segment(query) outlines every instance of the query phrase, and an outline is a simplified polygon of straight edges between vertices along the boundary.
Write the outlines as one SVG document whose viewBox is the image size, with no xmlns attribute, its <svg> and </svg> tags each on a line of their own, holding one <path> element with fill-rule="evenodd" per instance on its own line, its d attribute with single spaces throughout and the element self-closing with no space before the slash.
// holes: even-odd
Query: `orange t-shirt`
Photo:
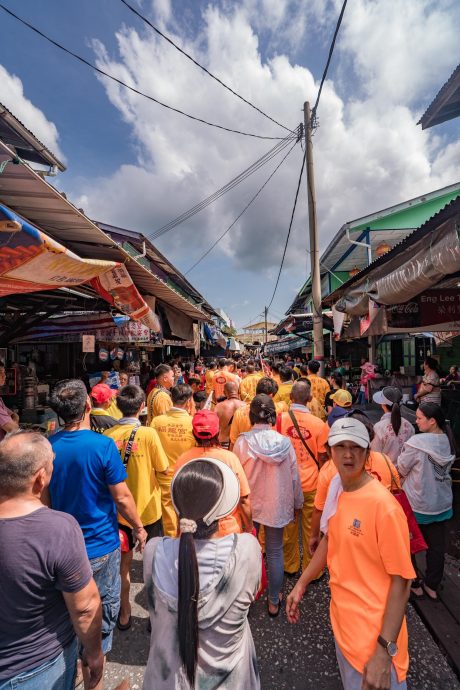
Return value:
<svg viewBox="0 0 460 690">
<path fill-rule="evenodd" d="M 206 372 L 205 376 L 206 384 L 205 389 L 206 387 L 206 394 L 209 396 L 213 390 L 213 380 L 214 376 L 217 372 L 214 370 L 208 369 Z"/>
<path fill-rule="evenodd" d="M 399 473 L 389 457 L 377 451 L 370 451 L 369 458 L 366 467 L 366 471 L 380 481 L 385 488 L 389 490 L 396 487 L 401 488 Z M 315 508 L 322 511 L 324 508 L 330 483 L 332 479 L 337 473 L 337 469 L 332 460 L 329 460 L 321 469 L 319 474 L 315 499 Z"/>
<path fill-rule="evenodd" d="M 305 447 L 300 439 L 289 414 L 287 412 L 277 417 L 276 430 L 290 439 L 294 448 L 296 454 L 302 489 L 303 492 L 310 492 L 315 491 L 317 484 L 319 470 L 317 465 Z M 327 441 L 329 433 L 329 426 L 313 415 L 312 413 L 290 407 L 295 416 L 301 433 L 306 443 L 318 461 L 318 454 L 326 452 L 325 444 Z"/>
<path fill-rule="evenodd" d="M 227 382 L 234 382 L 238 384 L 238 378 L 233 374 L 227 371 L 223 370 L 218 370 L 214 375 L 212 382 L 213 389 L 214 395 L 214 401 L 217 402 L 218 398 L 224 396 L 224 387 Z"/>
<path fill-rule="evenodd" d="M 208 456 L 215 459 L 220 460 L 230 467 L 239 479 L 240 487 L 240 496 L 244 497 L 250 495 L 250 488 L 243 468 L 238 457 L 232 452 L 221 448 L 215 447 L 211 448 L 195 447 L 183 453 L 177 460 L 174 467 L 174 474 L 184 465 L 191 460 Z M 242 519 L 239 506 L 228 516 L 219 520 L 218 537 L 222 537 L 234 533 L 242 533 Z"/>
<path fill-rule="evenodd" d="M 364 667 L 376 649 L 377 638 L 381 631 L 392 575 L 396 575 L 406 579 L 415 578 L 415 572 L 411 562 L 408 523 L 402 508 L 393 496 L 377 481 L 371 481 L 355 492 L 344 492 L 339 496 L 337 512 L 329 519 L 327 564 L 329 569 L 331 595 L 330 614 L 335 640 L 346 659 L 359 673 L 363 673 Z M 404 618 L 397 641 L 398 652 L 393 662 L 400 683 L 405 679 L 409 663 L 407 626 Z"/>
<path fill-rule="evenodd" d="M 250 404 L 246 404 L 248 405 L 239 407 L 234 413 L 230 430 L 230 440 L 233 446 L 234 445 L 240 434 L 251 430 L 251 423 L 249 417 Z M 278 414 L 288 411 L 288 406 L 284 401 L 275 402 L 276 413 Z"/>
</svg>

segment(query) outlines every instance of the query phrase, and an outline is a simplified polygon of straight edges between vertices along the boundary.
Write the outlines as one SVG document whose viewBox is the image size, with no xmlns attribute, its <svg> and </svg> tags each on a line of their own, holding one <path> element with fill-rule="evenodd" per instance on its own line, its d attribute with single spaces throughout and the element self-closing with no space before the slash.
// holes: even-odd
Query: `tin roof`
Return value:
<svg viewBox="0 0 460 690">
<path fill-rule="evenodd" d="M 417 124 L 421 124 L 423 130 L 457 117 L 460 116 L 460 65 L 458 65 L 447 81 L 442 87 Z"/>
</svg>

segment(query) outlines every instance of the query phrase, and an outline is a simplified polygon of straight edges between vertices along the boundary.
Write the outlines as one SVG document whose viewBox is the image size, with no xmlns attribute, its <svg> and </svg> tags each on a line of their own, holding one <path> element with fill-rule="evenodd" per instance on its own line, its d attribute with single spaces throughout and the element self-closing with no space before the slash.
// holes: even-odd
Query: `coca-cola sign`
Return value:
<svg viewBox="0 0 460 690">
<path fill-rule="evenodd" d="M 460 321 L 460 289 L 457 288 L 448 290 L 431 290 L 420 294 L 409 302 L 390 306 L 386 308 L 388 326 L 395 328 L 406 328 L 423 327 L 443 323 L 447 323 Z"/>
</svg>

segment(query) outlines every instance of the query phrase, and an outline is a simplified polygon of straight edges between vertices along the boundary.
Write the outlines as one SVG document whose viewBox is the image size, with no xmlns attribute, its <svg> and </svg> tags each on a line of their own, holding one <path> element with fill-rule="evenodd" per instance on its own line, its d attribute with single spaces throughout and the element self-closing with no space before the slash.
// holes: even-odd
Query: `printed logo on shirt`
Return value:
<svg viewBox="0 0 460 690">
<path fill-rule="evenodd" d="M 300 440 L 299 434 L 293 425 L 286 430 L 287 435 L 291 438 L 298 440 Z M 299 429 L 302 435 L 305 440 L 309 440 L 312 436 L 311 432 L 307 429 L 299 425 Z"/>
<path fill-rule="evenodd" d="M 361 521 L 358 519 L 354 519 L 352 525 L 349 526 L 348 529 L 351 535 L 356 537 L 363 536 L 363 532 L 361 529 Z"/>
</svg>

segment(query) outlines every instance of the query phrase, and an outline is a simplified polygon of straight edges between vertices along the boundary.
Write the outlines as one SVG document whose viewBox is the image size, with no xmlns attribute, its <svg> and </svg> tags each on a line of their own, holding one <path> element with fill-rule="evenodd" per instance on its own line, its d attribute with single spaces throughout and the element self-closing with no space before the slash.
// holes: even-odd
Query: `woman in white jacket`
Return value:
<svg viewBox="0 0 460 690">
<path fill-rule="evenodd" d="M 444 415 L 440 407 L 434 403 L 424 403 L 419 406 L 416 413 L 416 423 L 421 433 L 413 436 L 405 444 L 397 462 L 397 466 L 405 491 L 428 547 L 426 558 L 426 571 L 424 581 L 414 580 L 411 593 L 415 597 L 427 596 L 433 600 L 437 599 L 436 591 L 440 584 L 443 576 L 446 535 L 446 523 L 452 516 L 452 481 L 450 471 L 455 458 L 455 450 L 451 432 L 446 423 Z"/>
<path fill-rule="evenodd" d="M 278 615 L 280 607 L 280 593 L 284 577 L 283 535 L 284 527 L 294 520 L 295 510 L 301 510 L 304 501 L 295 452 L 290 440 L 273 429 L 276 421 L 276 413 L 274 401 L 267 395 L 259 393 L 251 402 L 249 415 L 252 426 L 251 431 L 242 433 L 237 440 L 233 450 L 240 460 L 246 474 L 251 491 L 251 500 L 253 519 L 257 526 L 264 525 L 268 576 L 268 614 L 273 617 Z"/>
</svg>

